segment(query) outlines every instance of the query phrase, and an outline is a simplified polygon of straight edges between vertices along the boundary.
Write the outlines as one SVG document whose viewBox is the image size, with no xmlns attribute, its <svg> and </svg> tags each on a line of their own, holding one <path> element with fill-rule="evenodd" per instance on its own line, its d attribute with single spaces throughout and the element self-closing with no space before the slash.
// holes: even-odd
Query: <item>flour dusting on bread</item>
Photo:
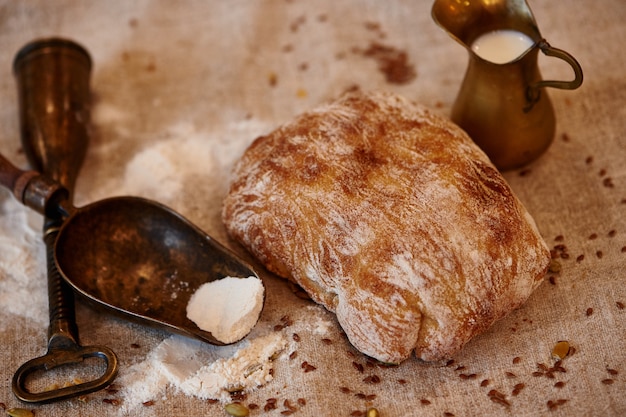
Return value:
<svg viewBox="0 0 626 417">
<path fill-rule="evenodd" d="M 235 167 L 231 188 L 225 200 L 222 215 L 229 234 L 256 256 L 269 270 L 300 285 L 316 301 L 335 313 L 350 342 L 363 353 L 385 362 L 397 363 L 412 355 L 430 361 L 448 358 L 510 311 L 521 305 L 541 282 L 551 257 L 529 214 L 482 151 L 453 122 L 399 96 L 388 93 L 357 93 L 345 95 L 337 101 L 309 112 L 252 143 Z"/>
</svg>

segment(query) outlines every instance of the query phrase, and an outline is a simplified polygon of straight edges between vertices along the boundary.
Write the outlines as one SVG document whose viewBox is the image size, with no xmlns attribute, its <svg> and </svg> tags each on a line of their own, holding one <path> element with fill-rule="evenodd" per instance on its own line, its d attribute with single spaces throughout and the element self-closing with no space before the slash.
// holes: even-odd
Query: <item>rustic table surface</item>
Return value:
<svg viewBox="0 0 626 417">
<path fill-rule="evenodd" d="M 432 21 L 429 1 L 318 0 L 212 1 L 0 1 L 0 151 L 21 168 L 28 167 L 19 139 L 16 89 L 11 67 L 14 54 L 26 43 L 39 37 L 64 36 L 86 46 L 94 60 L 91 144 L 76 186 L 75 203 L 79 206 L 109 196 L 129 194 L 153 198 L 177 210 L 221 242 L 239 251 L 227 238 L 220 220 L 220 202 L 226 192 L 231 167 L 253 139 L 353 87 L 394 91 L 448 115 L 467 66 L 467 52 Z M 586 77 L 583 86 L 576 91 L 550 90 L 558 121 L 555 142 L 537 162 L 504 175 L 536 221 L 559 264 L 524 305 L 467 345 L 450 363 L 430 364 L 411 359 L 396 367 L 382 367 L 358 353 L 349 344 L 331 314 L 296 295 L 285 282 L 259 269 L 267 288 L 266 307 L 251 339 L 268 332 L 282 332 L 290 347 L 273 361 L 273 380 L 236 398 L 251 409 L 251 415 L 357 416 L 373 405 L 384 416 L 621 416 L 626 415 L 626 284 L 626 52 L 626 4 L 623 0 L 567 1 L 533 0 L 531 4 L 541 32 L 552 45 L 568 51 L 580 61 Z M 136 372 L 170 334 L 99 313 L 80 301 L 76 307 L 82 344 L 106 344 L 119 354 L 120 373 L 114 387 L 81 398 L 45 405 L 29 405 L 16 400 L 11 390 L 12 374 L 22 362 L 45 353 L 48 320 L 42 218 L 17 203 L 8 191 L 0 189 L 0 407 L 33 409 L 36 416 L 150 415 L 225 415 L 222 404 L 182 393 L 176 386 L 156 383 L 154 374 Z M 572 70 L 560 61 L 542 57 L 538 60 L 545 78 L 570 79 Z M 573 349 L 557 366 L 550 353 L 558 341 L 567 341 Z M 229 355 L 214 347 L 192 345 L 208 357 Z M 137 393 L 137 385 L 153 390 L 142 396 Z M 394 77 L 385 64 L 401 68 Z"/>
</svg>

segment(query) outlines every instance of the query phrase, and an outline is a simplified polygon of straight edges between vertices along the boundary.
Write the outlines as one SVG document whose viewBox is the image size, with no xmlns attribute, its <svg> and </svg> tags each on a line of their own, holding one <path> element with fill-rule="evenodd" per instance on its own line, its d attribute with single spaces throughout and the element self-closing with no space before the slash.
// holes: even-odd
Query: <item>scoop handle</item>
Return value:
<svg viewBox="0 0 626 417">
<path fill-rule="evenodd" d="M 47 217 L 56 219 L 57 218 L 67 216 L 72 209 L 71 205 L 65 203 L 69 197 L 69 191 L 59 183 L 33 170 L 25 171 L 19 169 L 10 162 L 0 153 L 0 185 L 8 188 L 21 203 Z"/>
<path fill-rule="evenodd" d="M 47 38 L 33 41 L 24 46 L 17 54 L 13 63 L 13 70 L 17 83 L 18 91 L 20 126 L 23 149 L 32 168 L 47 177 L 59 182 L 69 191 L 71 200 L 77 176 L 84 159 L 88 145 L 88 133 L 90 93 L 89 85 L 92 65 L 91 57 L 83 47 L 73 41 L 61 38 Z"/>
</svg>

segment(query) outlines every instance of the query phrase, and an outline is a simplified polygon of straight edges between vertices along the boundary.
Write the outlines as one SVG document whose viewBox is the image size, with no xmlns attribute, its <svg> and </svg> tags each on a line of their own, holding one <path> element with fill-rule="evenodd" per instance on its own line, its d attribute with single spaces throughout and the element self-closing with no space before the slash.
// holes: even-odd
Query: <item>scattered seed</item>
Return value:
<svg viewBox="0 0 626 417">
<path fill-rule="evenodd" d="M 260 406 L 258 404 L 254 403 L 252 403 L 248 404 L 249 411 L 250 410 L 255 410 L 259 408 Z"/>
<path fill-rule="evenodd" d="M 290 361 L 291 360 L 296 358 L 297 356 L 297 351 L 293 351 L 289 356 Z"/>
<path fill-rule="evenodd" d="M 549 269 L 548 269 L 550 273 L 559 273 L 561 270 L 561 264 L 556 260 L 552 260 L 549 266 Z"/>
<path fill-rule="evenodd" d="M 36 414 L 31 410 L 20 408 L 12 408 L 8 410 L 7 409 L 7 414 L 11 417 L 32 417 Z"/>
<path fill-rule="evenodd" d="M 521 358 L 519 357 L 514 357 L 512 363 L 515 364 L 519 364 L 521 362 Z"/>
<path fill-rule="evenodd" d="M 556 278 L 554 276 L 550 276 L 549 279 L 550 284 L 552 285 L 556 285 Z"/>
<path fill-rule="evenodd" d="M 560 400 L 553 401 L 551 400 L 547 401 L 547 406 L 549 410 L 552 410 L 566 403 L 569 400 L 563 399 L 558 399 Z"/>
<path fill-rule="evenodd" d="M 377 409 L 372 407 L 373 408 L 368 408 L 366 412 L 366 417 L 379 417 L 380 414 L 379 413 Z"/>
<path fill-rule="evenodd" d="M 397 382 L 402 385 L 406 384 L 408 382 L 404 379 L 398 379 Z"/>
<path fill-rule="evenodd" d="M 488 392 L 488 396 L 492 402 L 498 403 L 498 404 L 506 406 L 510 406 L 510 402 L 506 399 L 506 396 L 502 393 L 494 389 L 493 389 Z"/>
<path fill-rule="evenodd" d="M 622 301 L 617 301 L 616 304 L 617 308 L 621 310 L 623 310 L 625 307 L 624 303 L 620 302 Z"/>
<path fill-rule="evenodd" d="M 245 417 L 249 415 L 249 410 L 247 407 L 240 403 L 230 403 L 224 406 L 225 412 L 232 416 L 237 417 Z"/>
<path fill-rule="evenodd" d="M 306 399 L 302 398 L 298 398 L 297 401 L 297 403 L 301 406 L 305 406 L 307 404 Z"/>
<path fill-rule="evenodd" d="M 333 343 L 331 339 L 325 338 L 323 338 L 322 341 L 324 344 L 329 345 Z"/>
<path fill-rule="evenodd" d="M 264 411 L 267 412 L 273 410 L 277 408 L 277 403 L 276 405 L 277 399 L 275 398 L 271 398 L 267 400 L 266 399 L 266 403 L 264 407 Z"/>
<path fill-rule="evenodd" d="M 506 371 L 508 372 L 505 372 L 505 375 L 509 378 L 514 378 L 517 376 L 514 373 L 510 372 Z"/>
<path fill-rule="evenodd" d="M 597 250 L 596 255 L 598 259 L 602 259 L 603 257 L 603 253 L 602 251 L 598 251 Z"/>
<path fill-rule="evenodd" d="M 297 411 L 297 407 L 293 406 L 290 401 L 289 399 L 285 399 L 283 403 L 283 406 L 288 409 L 292 411 Z"/>
<path fill-rule="evenodd" d="M 285 410 L 281 411 L 280 415 L 291 415 L 295 413 L 295 410 L 294 410 L 288 409 L 290 410 Z"/>
<path fill-rule="evenodd" d="M 299 342 L 301 340 L 300 336 L 296 333 L 293 333 L 292 338 L 294 341 Z"/>
<path fill-rule="evenodd" d="M 142 405 L 147 406 L 152 406 L 156 403 L 154 401 L 150 400 L 148 401 L 146 401 L 142 403 Z"/>
<path fill-rule="evenodd" d="M 552 357 L 556 359 L 561 359 L 561 360 L 568 356 L 570 352 L 570 346 L 568 342 L 566 341 L 559 341 L 554 347 L 552 351 Z"/>
<path fill-rule="evenodd" d="M 110 405 L 118 406 L 120 403 L 121 402 L 117 399 L 104 398 L 102 401 L 103 403 L 112 404 Z"/>
<path fill-rule="evenodd" d="M 564 236 L 563 235 L 559 235 L 555 237 L 554 240 L 558 242 L 560 242 L 564 240 Z"/>
<path fill-rule="evenodd" d="M 452 414 L 454 413 L 448 412 L 447 411 L 443 413 L 444 417 L 453 417 L 456 415 Z"/>
<path fill-rule="evenodd" d="M 340 387 L 340 391 L 343 393 L 347 394 L 351 393 L 351 390 L 347 387 Z"/>
<path fill-rule="evenodd" d="M 422 399 L 420 400 L 421 404 L 426 405 L 430 405 L 431 403 L 432 402 L 427 399 Z"/>
<path fill-rule="evenodd" d="M 554 387 L 559 388 L 563 388 L 565 386 L 565 382 L 561 381 L 554 383 Z"/>
<path fill-rule="evenodd" d="M 366 414 L 363 411 L 359 410 L 354 410 L 356 411 L 352 411 L 350 415 L 352 417 L 362 417 Z"/>
<path fill-rule="evenodd" d="M 577 263 L 578 262 L 579 262 L 583 261 L 585 257 L 584 254 L 582 254 L 580 255 L 576 258 Z"/>
<path fill-rule="evenodd" d="M 616 230 L 612 230 L 608 232 L 608 236 L 610 237 L 614 237 L 617 233 Z"/>
<path fill-rule="evenodd" d="M 606 385 L 612 385 L 614 382 L 614 380 L 610 378 L 606 378 L 608 379 L 603 379 L 601 382 Z"/>
<path fill-rule="evenodd" d="M 617 375 L 620 373 L 617 370 L 609 368 L 607 368 L 607 372 L 611 375 Z"/>
<path fill-rule="evenodd" d="M 593 161 L 593 156 L 588 156 L 585 161 L 586 164 L 588 165 L 592 163 Z"/>
<path fill-rule="evenodd" d="M 593 308 L 589 307 L 590 308 L 587 308 L 586 312 L 586 316 L 591 316 L 593 313 Z"/>
<path fill-rule="evenodd" d="M 358 372 L 363 373 L 364 371 L 364 366 L 361 364 L 355 361 L 353 361 L 352 364 L 353 366 Z"/>
<path fill-rule="evenodd" d="M 597 239 L 598 236 L 597 233 L 593 233 L 589 236 L 589 240 L 593 240 Z"/>
<path fill-rule="evenodd" d="M 380 377 L 374 374 L 374 375 L 367 376 L 367 377 L 363 379 L 363 382 L 373 384 L 377 384 L 381 382 L 381 381 Z"/>
<path fill-rule="evenodd" d="M 561 137 L 564 142 L 569 142 L 570 140 L 570 138 L 568 134 L 567 133 L 563 133 Z"/>
<path fill-rule="evenodd" d="M 488 379 L 484 379 L 484 380 L 480 382 L 482 383 L 480 385 L 481 387 L 485 387 L 489 385 L 490 381 Z"/>
<path fill-rule="evenodd" d="M 306 361 L 304 361 L 303 363 L 302 361 L 301 368 L 305 370 L 304 371 L 305 373 L 313 371 L 317 369 L 316 367 L 310 364 Z"/>
</svg>

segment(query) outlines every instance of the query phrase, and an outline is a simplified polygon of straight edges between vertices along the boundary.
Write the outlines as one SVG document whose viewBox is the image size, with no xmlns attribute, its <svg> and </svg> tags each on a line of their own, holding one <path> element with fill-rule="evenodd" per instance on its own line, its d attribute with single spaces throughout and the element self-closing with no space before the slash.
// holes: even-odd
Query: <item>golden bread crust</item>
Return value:
<svg viewBox="0 0 626 417">
<path fill-rule="evenodd" d="M 452 122 L 398 96 L 387 93 L 351 93 L 328 105 L 307 113 L 267 135 L 256 139 L 235 167 L 230 191 L 224 202 L 222 217 L 229 233 L 263 263 L 271 272 L 300 284 L 314 300 L 334 312 L 352 344 L 362 352 L 384 362 L 397 363 L 409 357 L 413 351 L 421 360 L 434 361 L 450 357 L 471 339 L 524 302 L 542 280 L 551 257 L 530 216 L 483 152 Z"/>
</svg>

